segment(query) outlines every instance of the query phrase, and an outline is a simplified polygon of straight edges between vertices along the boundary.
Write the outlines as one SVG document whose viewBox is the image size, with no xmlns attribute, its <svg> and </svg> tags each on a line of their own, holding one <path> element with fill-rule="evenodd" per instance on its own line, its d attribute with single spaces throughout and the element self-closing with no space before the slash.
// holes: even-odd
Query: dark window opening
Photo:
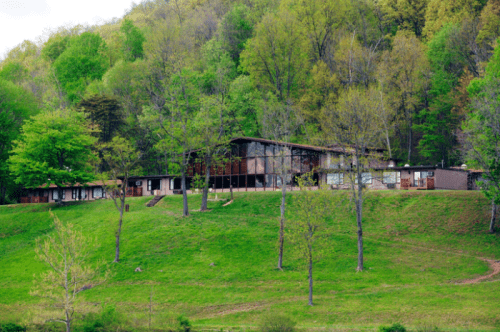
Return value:
<svg viewBox="0 0 500 332">
<path fill-rule="evenodd" d="M 161 179 L 150 179 L 152 180 L 148 180 L 148 191 L 161 190 Z"/>
<path fill-rule="evenodd" d="M 223 188 L 230 188 L 230 177 L 228 176 L 224 176 L 223 179 Z"/>
<path fill-rule="evenodd" d="M 265 181 L 265 176 L 263 175 L 257 175 L 256 178 L 256 186 L 257 188 L 261 188 L 264 187 Z"/>
<path fill-rule="evenodd" d="M 246 180 L 245 175 L 240 175 L 238 178 L 239 181 L 238 186 L 240 188 L 246 188 Z"/>
<path fill-rule="evenodd" d="M 180 190 L 181 188 L 181 178 L 175 178 L 174 181 L 174 188 L 172 189 L 176 190 Z"/>
<path fill-rule="evenodd" d="M 222 188 L 223 182 L 222 177 L 216 177 L 215 179 L 216 189 L 222 189 L 223 187 Z"/>
<path fill-rule="evenodd" d="M 238 188 L 238 176 L 235 176 L 231 177 L 231 184 L 233 188 Z"/>
<path fill-rule="evenodd" d="M 247 180 L 248 182 L 247 187 L 251 188 L 255 188 L 256 184 L 256 176 L 254 175 L 248 175 Z"/>
</svg>

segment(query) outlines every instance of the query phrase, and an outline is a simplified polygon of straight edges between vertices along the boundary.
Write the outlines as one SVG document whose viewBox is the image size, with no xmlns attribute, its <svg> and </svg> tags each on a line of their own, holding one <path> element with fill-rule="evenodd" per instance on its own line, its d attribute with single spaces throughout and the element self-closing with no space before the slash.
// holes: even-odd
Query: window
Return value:
<svg viewBox="0 0 500 332">
<path fill-rule="evenodd" d="M 327 174 L 327 184 L 330 185 L 339 185 L 343 184 L 343 175 L 345 174 L 339 173 L 330 173 L 332 174 Z"/>
<path fill-rule="evenodd" d="M 103 191 L 102 187 L 93 187 L 93 194 L 92 192 L 93 198 L 101 198 L 105 197 L 105 193 Z"/>
<path fill-rule="evenodd" d="M 362 184 L 371 184 L 372 182 L 372 177 L 370 172 L 363 172 L 362 175 Z M 355 182 L 357 185 L 358 181 L 357 176 L 356 175 Z"/>
<path fill-rule="evenodd" d="M 72 188 L 72 199 L 77 199 L 78 197 L 78 190 L 80 189 L 76 188 Z"/>
<path fill-rule="evenodd" d="M 161 190 L 161 179 L 151 179 L 153 180 L 148 180 L 148 189 L 146 190 L 150 191 L 157 190 Z"/>
<path fill-rule="evenodd" d="M 58 190 L 56 189 L 54 189 L 52 193 L 52 196 L 53 200 L 57 200 L 59 199 L 58 196 Z M 64 201 L 65 197 L 65 191 L 63 188 L 62 193 L 62 198 Z"/>
<path fill-rule="evenodd" d="M 383 183 L 386 184 L 394 184 L 401 181 L 397 181 L 400 176 L 399 172 L 383 172 Z"/>
</svg>

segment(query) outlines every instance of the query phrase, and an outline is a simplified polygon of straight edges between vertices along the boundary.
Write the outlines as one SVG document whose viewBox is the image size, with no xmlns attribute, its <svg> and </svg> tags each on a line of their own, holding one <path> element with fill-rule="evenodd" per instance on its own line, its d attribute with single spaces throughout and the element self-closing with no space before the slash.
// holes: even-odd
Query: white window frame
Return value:
<svg viewBox="0 0 500 332">
<path fill-rule="evenodd" d="M 382 183 L 385 184 L 394 184 L 398 183 L 398 173 L 400 172 L 392 171 L 384 171 L 383 174 L 383 179 Z M 399 177 L 400 179 L 400 175 L 399 173 Z"/>
<path fill-rule="evenodd" d="M 372 184 L 373 182 L 373 176 L 372 178 L 371 172 L 363 172 L 362 175 L 362 184 Z M 355 184 L 357 184 L 358 183 L 358 179 L 356 174 L 355 180 Z"/>
<path fill-rule="evenodd" d="M 58 190 L 57 188 L 53 190 L 52 194 L 52 198 L 53 200 L 57 200 L 59 199 L 58 196 Z M 65 189 L 62 189 L 62 200 L 66 199 L 65 198 Z"/>
<path fill-rule="evenodd" d="M 344 179 L 344 174 L 342 173 L 330 173 L 328 174 L 327 175 L 327 185 L 342 185 L 344 184 L 343 177 Z"/>
</svg>

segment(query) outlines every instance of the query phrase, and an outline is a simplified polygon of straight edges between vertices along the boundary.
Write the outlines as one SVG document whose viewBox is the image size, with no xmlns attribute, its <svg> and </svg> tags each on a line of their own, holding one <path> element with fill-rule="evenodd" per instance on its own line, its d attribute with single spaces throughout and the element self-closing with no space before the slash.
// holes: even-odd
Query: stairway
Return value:
<svg viewBox="0 0 500 332">
<path fill-rule="evenodd" d="M 157 195 L 159 196 L 155 196 L 151 201 L 150 200 L 146 206 L 148 207 L 152 207 L 158 203 L 164 196 L 165 195 Z"/>
</svg>

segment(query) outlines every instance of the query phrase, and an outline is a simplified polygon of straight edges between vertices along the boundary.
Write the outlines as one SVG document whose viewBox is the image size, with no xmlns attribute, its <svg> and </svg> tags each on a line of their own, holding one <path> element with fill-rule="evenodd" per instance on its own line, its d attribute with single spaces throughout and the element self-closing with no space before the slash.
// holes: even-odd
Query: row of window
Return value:
<svg viewBox="0 0 500 332">
<path fill-rule="evenodd" d="M 382 181 L 385 184 L 393 184 L 400 183 L 400 172 L 396 172 L 383 172 L 383 176 Z M 344 173 L 331 173 L 327 175 L 327 185 L 340 185 L 344 184 Z M 373 179 L 372 174 L 369 172 L 362 172 L 362 184 L 373 184 Z M 355 181 L 356 185 L 358 182 L 357 177 Z"/>
<path fill-rule="evenodd" d="M 73 188 L 72 191 L 72 199 L 77 199 L 81 197 L 81 199 L 86 199 L 87 197 L 86 190 L 82 188 Z M 105 198 L 106 194 L 105 189 L 104 191 L 102 187 L 93 187 L 92 190 L 92 197 L 95 198 Z M 59 199 L 58 195 L 58 191 L 59 190 L 55 189 L 52 192 L 52 198 L 53 200 L 57 200 Z M 62 197 L 63 201 L 66 197 L 65 195 L 66 191 L 67 190 L 63 190 L 62 193 Z"/>
</svg>

